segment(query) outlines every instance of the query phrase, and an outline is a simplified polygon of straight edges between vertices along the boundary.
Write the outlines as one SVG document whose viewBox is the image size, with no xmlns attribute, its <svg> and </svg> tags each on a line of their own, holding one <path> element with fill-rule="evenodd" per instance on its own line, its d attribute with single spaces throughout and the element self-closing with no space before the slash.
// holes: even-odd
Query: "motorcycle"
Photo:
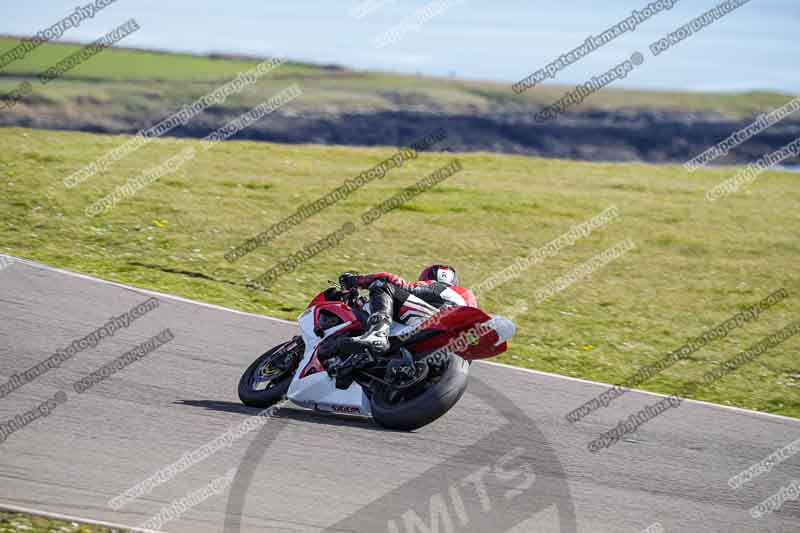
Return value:
<svg viewBox="0 0 800 533">
<path fill-rule="evenodd" d="M 453 306 L 443 308 L 433 316 L 411 323 L 393 322 L 389 331 L 390 349 L 386 354 L 377 356 L 365 350 L 349 353 L 340 347 L 340 338 L 362 335 L 367 329 L 368 304 L 357 288 L 345 290 L 332 281 L 332 286 L 314 297 L 299 318 L 299 335 L 265 352 L 250 365 L 240 379 L 238 390 L 241 401 L 248 406 L 266 408 L 286 398 L 296 405 L 324 412 L 370 416 L 383 428 L 410 431 L 425 426 L 442 416 L 456 404 L 466 389 L 470 365 L 473 360 L 493 357 L 507 350 L 507 341 L 515 334 L 515 326 L 510 320 L 497 316 L 491 317 L 477 307 Z"/>
</svg>

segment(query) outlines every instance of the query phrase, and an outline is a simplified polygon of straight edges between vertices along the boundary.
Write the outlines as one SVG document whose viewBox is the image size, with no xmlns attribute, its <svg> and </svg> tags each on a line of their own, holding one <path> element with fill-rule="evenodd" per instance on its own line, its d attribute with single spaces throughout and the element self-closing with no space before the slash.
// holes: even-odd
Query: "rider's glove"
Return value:
<svg viewBox="0 0 800 533">
<path fill-rule="evenodd" d="M 359 276 L 355 274 L 351 273 L 343 273 L 339 278 L 339 282 L 341 286 L 344 290 L 349 290 L 356 287 L 356 283 Z"/>
</svg>

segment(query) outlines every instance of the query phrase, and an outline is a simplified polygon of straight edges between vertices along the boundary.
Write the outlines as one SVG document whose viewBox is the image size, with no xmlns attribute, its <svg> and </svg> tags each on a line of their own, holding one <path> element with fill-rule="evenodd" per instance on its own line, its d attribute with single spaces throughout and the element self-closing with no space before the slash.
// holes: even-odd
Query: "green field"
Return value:
<svg viewBox="0 0 800 533">
<path fill-rule="evenodd" d="M 236 58 L 216 58 L 118 48 L 104 51 L 72 70 L 63 78 L 45 86 L 34 81 L 34 94 L 15 110 L 21 112 L 24 106 L 46 106 L 52 115 L 91 111 L 93 105 L 101 106 L 106 120 L 128 113 L 139 115 L 161 115 L 205 93 L 257 63 L 256 59 Z M 486 112 L 499 106 L 530 104 L 549 105 L 574 87 L 546 84 L 519 96 L 513 93 L 509 84 L 478 81 L 463 81 L 417 76 L 325 68 L 306 64 L 290 63 L 261 80 L 257 86 L 231 98 L 222 107 L 252 106 L 262 101 L 264 93 L 271 93 L 291 83 L 301 83 L 306 94 L 296 105 L 298 110 L 376 111 L 402 109 L 416 105 L 424 106 L 448 113 L 469 113 Z M 766 92 L 744 93 L 698 93 L 622 90 L 609 88 L 589 98 L 574 110 L 630 108 L 701 111 L 711 111 L 733 118 L 772 110 L 786 102 L 788 95 Z M 13 90 L 21 80 L 34 77 L 76 51 L 79 44 L 48 43 L 37 48 L 24 58 L 9 65 L 1 71 L 5 76 L 0 78 L 0 94 Z M 16 45 L 17 39 L 0 36 L 0 54 Z"/>
<path fill-rule="evenodd" d="M 388 173 L 233 264 L 223 259 L 223 253 L 392 154 L 392 150 L 228 141 L 198 156 L 172 175 L 165 176 L 103 215 L 88 219 L 84 208 L 133 176 L 200 142 L 192 140 L 159 139 L 73 190 L 61 185 L 64 177 L 124 142 L 128 137 L 10 128 L 0 129 L 0 251 L 113 280 L 248 311 L 294 319 L 313 295 L 341 272 L 391 270 L 412 279 L 423 265 L 441 261 L 453 264 L 470 287 L 613 205 L 619 209 L 619 218 L 521 274 L 519 278 L 482 295 L 480 305 L 490 312 L 505 312 L 527 301 L 530 307 L 515 318 L 519 330 L 502 362 L 584 378 L 616 383 L 681 346 L 686 341 L 783 286 L 791 296 L 724 339 L 717 340 L 642 385 L 647 390 L 680 394 L 711 369 L 800 316 L 800 270 L 794 265 L 800 255 L 800 194 L 795 173 L 767 172 L 739 193 L 714 203 L 705 202 L 704 191 L 731 176 L 736 169 L 716 169 L 687 174 L 682 167 L 633 164 L 595 164 L 478 153 L 465 154 L 427 153 Z M 800 417 L 800 374 L 796 357 L 800 339 L 792 338 L 695 396 L 701 399 Z M 350 220 L 357 224 L 359 232 L 313 258 L 264 292 L 247 286 L 271 265 Z M 464 170 L 368 227 L 360 226 L 359 215 L 457 157 Z M 536 291 L 628 237 L 636 248 L 537 306 L 534 301 Z"/>
</svg>

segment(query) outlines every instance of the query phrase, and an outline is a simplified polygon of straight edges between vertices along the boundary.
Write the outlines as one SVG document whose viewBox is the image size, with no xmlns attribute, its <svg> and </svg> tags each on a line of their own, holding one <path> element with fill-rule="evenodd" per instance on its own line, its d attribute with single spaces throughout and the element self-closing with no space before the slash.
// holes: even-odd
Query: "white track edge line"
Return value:
<svg viewBox="0 0 800 533">
<path fill-rule="evenodd" d="M 133 286 L 67 270 L 51 266 L 34 261 L 5 254 L 0 254 L 0 256 L 43 270 L 61 273 L 75 277 L 136 291 L 153 296 L 157 296 L 185 303 L 189 303 L 209 308 L 230 312 L 241 315 L 260 318 L 292 325 L 296 325 L 297 321 L 291 321 L 259 314 L 242 311 L 178 296 Z"/>
<path fill-rule="evenodd" d="M 12 512 L 17 512 L 40 516 L 53 519 L 99 526 L 115 529 L 120 529 L 143 533 L 163 533 L 156 530 L 147 530 L 135 527 L 109 522 L 76 517 L 68 515 L 35 509 L 28 508 L 5 503 L 0 500 L 0 509 L 6 510 Z"/>
<path fill-rule="evenodd" d="M 298 323 L 283 319 L 252 313 L 246 312 L 217 305 L 132 286 L 43 264 L 38 262 L 5 254 L 0 254 L 2 256 L 41 269 L 60 273 L 97 282 L 174 300 L 241 315 L 254 317 L 294 325 Z M 570 381 L 613 388 L 614 385 L 606 383 L 541 371 L 495 362 L 479 360 L 481 363 L 534 374 Z M 789 421 L 798 422 L 798 419 L 787 416 L 757 411 L 749 409 L 687 398 L 682 401 L 729 410 L 742 413 Z M 664 398 L 670 395 L 639 389 L 627 389 L 633 392 Z"/>
<path fill-rule="evenodd" d="M 605 387 L 614 387 L 615 385 L 547 372 L 495 362 L 482 360 L 478 360 L 478 362 L 488 365 L 496 366 L 539 375 L 587 384 L 598 385 Z M 799 419 L 782 415 L 752 410 L 744 408 L 688 398 L 683 398 L 682 401 L 711 407 L 731 410 L 746 414 L 755 415 L 798 423 Z M 639 389 L 625 389 L 629 392 L 632 392 L 664 398 L 670 397 L 671 395 Z"/>
</svg>

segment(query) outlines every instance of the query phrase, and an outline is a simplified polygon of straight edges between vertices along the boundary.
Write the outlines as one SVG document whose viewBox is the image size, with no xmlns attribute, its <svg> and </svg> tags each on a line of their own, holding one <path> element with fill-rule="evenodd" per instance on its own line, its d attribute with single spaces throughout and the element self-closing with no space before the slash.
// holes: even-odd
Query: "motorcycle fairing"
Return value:
<svg viewBox="0 0 800 533">
<path fill-rule="evenodd" d="M 463 306 L 446 309 L 429 321 L 417 324 L 415 334 L 403 344 L 415 353 L 427 353 L 450 346 L 456 354 L 466 360 L 473 360 L 492 357 L 507 351 L 507 340 L 513 336 L 515 328 L 512 322 L 499 316 L 491 317 L 478 308 Z"/>
<path fill-rule="evenodd" d="M 351 328 L 362 328 L 351 312 L 352 320 L 326 330 L 321 338 L 315 333 L 316 319 L 319 315 L 319 310 L 315 304 L 302 314 L 299 320 L 301 334 L 305 343 L 305 352 L 299 366 L 303 370 L 295 373 L 287 393 L 288 399 L 301 406 L 328 412 L 358 413 L 364 415 L 370 415 L 371 411 L 368 399 L 360 386 L 354 381 L 347 390 L 337 389 L 334 380 L 329 377 L 318 360 L 317 354 L 320 343 L 327 337 Z M 336 302 L 330 302 L 319 305 L 323 307 Z"/>
</svg>

